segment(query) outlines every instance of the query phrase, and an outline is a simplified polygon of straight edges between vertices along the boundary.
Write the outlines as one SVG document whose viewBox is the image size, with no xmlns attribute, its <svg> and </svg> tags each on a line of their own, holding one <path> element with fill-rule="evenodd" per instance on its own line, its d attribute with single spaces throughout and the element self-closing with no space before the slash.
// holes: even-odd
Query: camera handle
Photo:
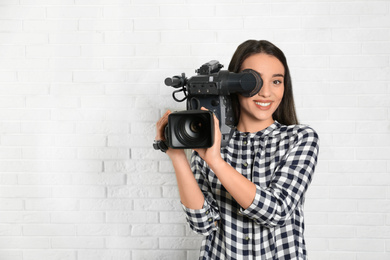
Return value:
<svg viewBox="0 0 390 260">
<path fill-rule="evenodd" d="M 182 87 L 181 89 L 173 91 L 172 95 L 173 99 L 177 102 L 182 102 L 186 100 L 187 98 L 187 92 L 185 87 Z M 176 96 L 177 92 L 178 94 L 179 92 L 183 92 L 184 94 L 184 98 L 180 99 L 179 100 Z"/>
</svg>

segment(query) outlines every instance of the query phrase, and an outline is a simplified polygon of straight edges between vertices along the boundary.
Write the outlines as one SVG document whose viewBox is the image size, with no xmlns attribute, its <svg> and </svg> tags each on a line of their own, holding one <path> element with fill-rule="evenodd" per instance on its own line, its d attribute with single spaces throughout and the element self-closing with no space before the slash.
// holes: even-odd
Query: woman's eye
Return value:
<svg viewBox="0 0 390 260">
<path fill-rule="evenodd" d="M 274 79 L 273 84 L 278 85 L 282 83 L 283 82 L 279 80 L 275 80 Z"/>
</svg>

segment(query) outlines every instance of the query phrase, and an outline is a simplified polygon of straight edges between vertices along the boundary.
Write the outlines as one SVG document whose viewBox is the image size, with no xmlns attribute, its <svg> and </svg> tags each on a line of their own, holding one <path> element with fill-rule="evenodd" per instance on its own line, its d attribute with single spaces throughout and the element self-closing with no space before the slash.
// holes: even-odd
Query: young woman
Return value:
<svg viewBox="0 0 390 260">
<path fill-rule="evenodd" d="M 245 69 L 253 69 L 260 73 L 264 84 L 259 92 L 252 97 L 234 96 L 235 108 L 238 118 L 238 123 L 229 144 L 221 149 L 221 134 L 215 117 L 215 141 L 212 147 L 205 149 L 196 149 L 193 153 L 190 166 L 183 150 L 168 149 L 167 154 L 172 161 L 175 171 L 182 205 L 187 217 L 187 221 L 192 230 L 205 236 L 201 248 L 200 259 L 307 259 L 304 236 L 304 223 L 303 208 L 305 193 L 312 179 L 317 160 L 319 136 L 309 127 L 298 124 L 294 106 L 291 79 L 285 56 L 281 50 L 268 41 L 248 40 L 240 45 L 233 56 L 228 71 L 239 72 Z M 170 110 L 157 123 L 156 141 L 164 139 L 163 132 Z"/>
</svg>

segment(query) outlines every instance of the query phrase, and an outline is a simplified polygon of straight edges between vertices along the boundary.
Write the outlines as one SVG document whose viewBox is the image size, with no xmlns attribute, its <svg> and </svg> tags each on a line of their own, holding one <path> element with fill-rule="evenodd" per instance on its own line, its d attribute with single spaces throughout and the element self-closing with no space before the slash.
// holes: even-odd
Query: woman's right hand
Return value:
<svg viewBox="0 0 390 260">
<path fill-rule="evenodd" d="M 156 124 L 156 135 L 155 140 L 161 140 L 166 141 L 165 134 L 164 135 L 166 125 L 168 124 L 168 117 L 171 112 L 170 110 L 167 110 L 164 115 L 160 118 Z M 168 150 L 166 152 L 168 156 L 172 159 L 173 159 L 178 156 L 185 156 L 184 150 L 182 149 L 178 149 L 168 148 Z"/>
<path fill-rule="evenodd" d="M 168 123 L 168 117 L 171 112 L 170 110 L 167 110 L 164 115 L 160 118 L 156 124 L 156 135 L 155 140 L 161 140 L 165 141 L 165 136 L 164 134 L 165 128 Z"/>
</svg>

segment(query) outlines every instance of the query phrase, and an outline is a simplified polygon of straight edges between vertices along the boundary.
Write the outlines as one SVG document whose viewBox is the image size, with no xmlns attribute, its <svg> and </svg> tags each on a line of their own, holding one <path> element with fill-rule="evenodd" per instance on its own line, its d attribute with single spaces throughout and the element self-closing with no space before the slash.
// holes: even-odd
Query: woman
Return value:
<svg viewBox="0 0 390 260">
<path fill-rule="evenodd" d="M 238 123 L 229 144 L 221 149 L 221 132 L 216 130 L 214 146 L 206 149 L 196 149 L 192 155 L 190 167 L 183 150 L 168 149 L 167 153 L 172 161 L 175 171 L 182 205 L 191 229 L 204 236 L 199 259 L 307 259 L 304 237 L 303 205 L 305 193 L 311 181 L 317 160 L 319 136 L 309 127 L 298 124 L 294 106 L 291 80 L 285 56 L 279 48 L 267 41 L 248 40 L 240 45 L 233 56 L 228 71 L 239 72 L 245 69 L 253 69 L 260 73 L 264 84 L 259 92 L 252 97 L 234 96 L 235 108 L 238 118 Z M 157 123 L 156 140 L 164 139 L 163 132 L 170 110 Z M 215 129 L 218 130 L 218 121 L 215 117 Z"/>
</svg>

